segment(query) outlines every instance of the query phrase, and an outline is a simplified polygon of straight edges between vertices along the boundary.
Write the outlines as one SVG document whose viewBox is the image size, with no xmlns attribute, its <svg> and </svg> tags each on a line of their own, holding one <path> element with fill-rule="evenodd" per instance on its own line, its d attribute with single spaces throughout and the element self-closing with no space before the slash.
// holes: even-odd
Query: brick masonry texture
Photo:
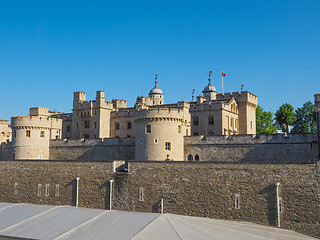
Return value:
<svg viewBox="0 0 320 240">
<path fill-rule="evenodd" d="M 187 160 L 190 153 L 193 157 L 197 154 L 200 158 L 200 161 L 229 162 L 268 162 L 287 163 L 291 162 L 296 163 L 312 163 L 317 161 L 318 151 L 316 135 L 314 134 L 292 134 L 288 135 L 277 134 L 273 135 L 246 135 L 232 136 L 230 139 L 225 136 L 199 136 L 185 137 L 185 146 L 184 148 L 185 156 Z"/>
<path fill-rule="evenodd" d="M 113 172 L 113 161 L 56 161 L 52 160 L 44 161 L 24 161 L 0 161 L 1 202 L 23 202 L 39 204 L 70 205 L 75 205 L 76 177 L 80 177 L 79 188 L 79 206 L 84 207 L 108 209 L 109 203 L 109 180 L 114 179 L 113 203 L 113 209 L 120 210 L 150 212 L 160 212 L 160 204 L 162 197 L 164 201 L 164 212 L 197 216 L 252 222 L 276 226 L 276 203 L 275 182 L 280 182 L 280 196 L 282 200 L 281 227 L 298 231 L 310 235 L 320 237 L 320 193 L 319 189 L 320 181 L 320 168 L 318 164 L 286 164 L 248 163 L 172 162 L 146 162 L 128 161 L 129 172 Z M 235 193 L 240 195 L 240 209 L 235 209 Z M 59 196 L 55 196 L 56 184 L 60 185 Z M 46 196 L 45 185 L 49 183 L 49 195 Z M 41 196 L 38 196 L 38 184 L 41 184 Z M 14 194 L 16 182 L 18 185 L 17 194 Z"/>
</svg>

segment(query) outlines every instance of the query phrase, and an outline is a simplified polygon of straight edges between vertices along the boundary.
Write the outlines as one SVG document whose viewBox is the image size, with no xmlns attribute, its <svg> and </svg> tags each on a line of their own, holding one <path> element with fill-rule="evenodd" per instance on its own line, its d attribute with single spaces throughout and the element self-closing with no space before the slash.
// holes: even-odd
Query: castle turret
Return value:
<svg viewBox="0 0 320 240">
<path fill-rule="evenodd" d="M 314 95 L 316 110 L 316 114 L 317 128 L 318 144 L 318 154 L 320 159 L 320 94 L 316 94 Z"/>
<path fill-rule="evenodd" d="M 155 86 L 154 88 L 150 90 L 149 94 L 149 98 L 150 97 L 152 101 L 152 105 L 159 105 L 164 104 L 164 95 L 161 89 L 157 87 L 157 81 L 158 77 L 156 72 L 155 79 Z"/>
<path fill-rule="evenodd" d="M 208 80 L 209 82 L 207 86 L 206 86 L 202 92 L 203 92 L 205 98 L 209 101 L 214 100 L 216 99 L 216 95 L 217 93 L 216 89 L 211 83 L 211 75 L 212 71 L 210 69 L 209 72 L 209 76 Z"/>
<path fill-rule="evenodd" d="M 52 139 L 61 138 L 62 119 L 39 116 L 19 116 L 17 117 L 11 117 L 11 126 L 13 131 L 12 142 L 12 147 L 13 159 L 49 159 L 49 140 Z"/>
<path fill-rule="evenodd" d="M 156 108 L 158 109 L 141 110 L 137 113 L 137 117 L 135 121 L 136 154 L 136 160 L 154 160 L 158 161 L 171 160 L 181 161 L 184 160 L 184 135 L 186 127 L 183 110 L 163 108 Z"/>
</svg>

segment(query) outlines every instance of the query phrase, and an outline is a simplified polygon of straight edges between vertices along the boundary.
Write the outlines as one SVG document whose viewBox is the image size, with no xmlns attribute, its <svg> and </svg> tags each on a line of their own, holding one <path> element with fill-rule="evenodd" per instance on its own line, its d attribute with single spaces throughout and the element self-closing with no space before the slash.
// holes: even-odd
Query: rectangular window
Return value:
<svg viewBox="0 0 320 240">
<path fill-rule="evenodd" d="M 279 212 L 282 213 L 283 213 L 283 202 L 282 197 L 279 197 Z"/>
<path fill-rule="evenodd" d="M 14 130 L 14 137 L 16 137 L 16 130 Z"/>
<path fill-rule="evenodd" d="M 165 150 L 170 151 L 171 151 L 171 142 L 165 142 Z"/>
<path fill-rule="evenodd" d="M 234 119 L 232 117 L 231 120 L 231 127 L 233 128 Z"/>
<path fill-rule="evenodd" d="M 58 197 L 59 197 L 59 191 L 60 185 L 58 184 L 56 184 L 55 192 L 55 196 Z"/>
<path fill-rule="evenodd" d="M 146 133 L 151 133 L 151 126 L 152 125 L 148 124 L 146 126 Z"/>
<path fill-rule="evenodd" d="M 45 137 L 45 131 L 40 131 L 40 137 L 43 138 Z"/>
<path fill-rule="evenodd" d="M 76 129 L 78 129 L 78 123 L 76 123 Z"/>
<path fill-rule="evenodd" d="M 85 128 L 90 128 L 90 121 L 85 121 Z"/>
<path fill-rule="evenodd" d="M 127 129 L 131 129 L 132 126 L 131 121 L 128 121 L 127 124 Z"/>
<path fill-rule="evenodd" d="M 240 194 L 235 194 L 235 209 L 240 209 Z"/>
<path fill-rule="evenodd" d="M 188 129 L 186 129 L 186 136 L 188 136 Z"/>
<path fill-rule="evenodd" d="M 18 183 L 15 183 L 14 186 L 14 194 L 18 194 Z"/>
<path fill-rule="evenodd" d="M 229 123 L 229 116 L 226 116 L 227 125 L 227 129 L 229 129 L 230 124 Z"/>
<path fill-rule="evenodd" d="M 250 121 L 251 129 L 253 129 L 253 123 L 254 122 Z"/>
<path fill-rule="evenodd" d="M 49 196 L 49 189 L 50 185 L 48 184 L 46 184 L 45 187 L 45 196 Z"/>
<path fill-rule="evenodd" d="M 198 121 L 198 117 L 193 117 L 193 124 L 194 126 L 198 126 L 199 122 Z"/>
<path fill-rule="evenodd" d="M 209 118 L 208 116 L 208 124 L 210 125 L 214 125 L 214 117 L 210 116 Z"/>
<path fill-rule="evenodd" d="M 115 130 L 119 130 L 120 128 L 120 124 L 121 123 L 117 122 L 115 124 Z"/>
<path fill-rule="evenodd" d="M 38 196 L 41 196 L 41 192 L 42 184 L 38 184 Z"/>
<path fill-rule="evenodd" d="M 30 130 L 26 130 L 26 137 L 30 137 L 31 135 L 31 134 Z"/>
<path fill-rule="evenodd" d="M 67 125 L 67 132 L 70 132 L 71 128 L 70 125 Z"/>
<path fill-rule="evenodd" d="M 97 122 L 94 122 L 94 128 L 97 128 Z"/>
<path fill-rule="evenodd" d="M 142 202 L 144 201 L 144 189 L 143 188 L 139 188 L 139 201 Z"/>
<path fill-rule="evenodd" d="M 181 133 L 181 125 L 179 125 L 178 128 L 178 133 L 182 134 Z"/>
</svg>

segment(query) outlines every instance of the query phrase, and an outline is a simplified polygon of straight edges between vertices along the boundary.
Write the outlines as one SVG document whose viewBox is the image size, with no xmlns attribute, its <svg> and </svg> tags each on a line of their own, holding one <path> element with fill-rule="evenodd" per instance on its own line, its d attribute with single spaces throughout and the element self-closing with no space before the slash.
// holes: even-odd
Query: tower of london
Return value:
<svg viewBox="0 0 320 240">
<path fill-rule="evenodd" d="M 134 156 L 128 157 L 137 160 L 151 160 L 162 161 L 166 160 L 179 161 L 189 160 L 184 151 L 185 138 L 191 136 L 224 136 L 256 134 L 255 109 L 257 105 L 257 96 L 247 91 L 228 93 L 217 93 L 216 89 L 211 83 L 210 74 L 208 85 L 204 87 L 203 94 L 193 98 L 190 102 L 182 101 L 175 103 L 166 103 L 163 91 L 159 88 L 156 74 L 154 87 L 150 90 L 147 97 L 138 96 L 134 107 L 128 107 L 126 100 L 113 99 L 112 101 L 106 101 L 105 91 L 96 91 L 96 100 L 86 100 L 86 92 L 74 92 L 72 113 L 55 112 L 43 107 L 31 107 L 29 116 L 17 116 L 11 118 L 12 139 L 11 154 L 10 159 L 50 159 L 50 149 L 56 140 L 81 140 L 85 141 L 96 139 L 103 141 L 107 139 L 121 139 L 134 142 L 135 147 Z M 9 138 L 3 140 L 9 142 Z"/>
</svg>

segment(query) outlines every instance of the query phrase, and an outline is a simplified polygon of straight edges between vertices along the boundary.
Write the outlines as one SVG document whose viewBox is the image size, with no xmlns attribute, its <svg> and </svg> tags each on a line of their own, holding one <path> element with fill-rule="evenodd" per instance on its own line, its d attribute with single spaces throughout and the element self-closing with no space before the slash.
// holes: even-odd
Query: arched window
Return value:
<svg viewBox="0 0 320 240">
<path fill-rule="evenodd" d="M 193 161 L 193 157 L 192 154 L 189 154 L 187 158 L 189 162 L 190 161 Z"/>
<path fill-rule="evenodd" d="M 195 156 L 195 161 L 199 161 L 199 155 L 197 153 Z"/>
</svg>

